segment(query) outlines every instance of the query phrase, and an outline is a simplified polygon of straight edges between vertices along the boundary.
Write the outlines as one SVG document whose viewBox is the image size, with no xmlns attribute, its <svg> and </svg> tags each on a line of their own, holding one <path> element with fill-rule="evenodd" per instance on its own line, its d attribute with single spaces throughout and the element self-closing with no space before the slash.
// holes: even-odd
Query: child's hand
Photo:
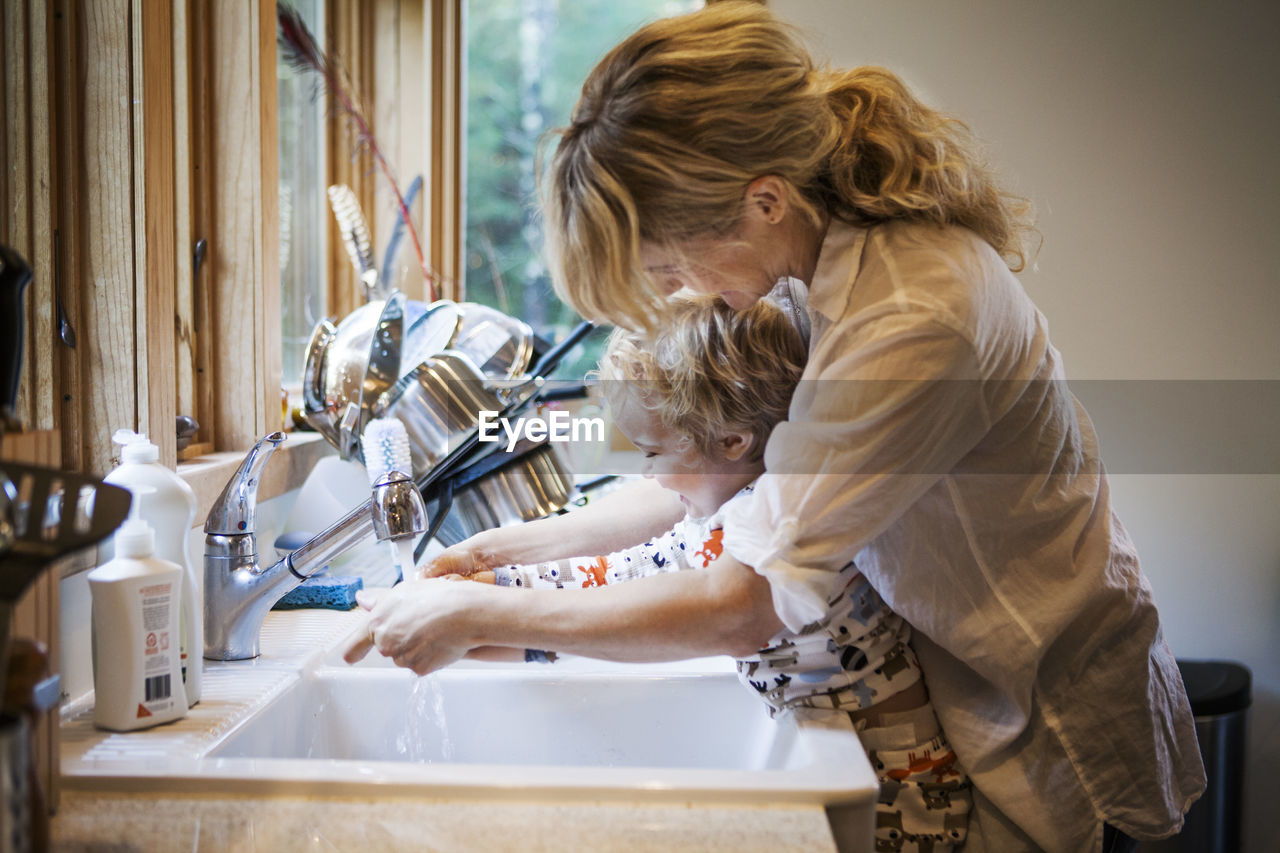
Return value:
<svg viewBox="0 0 1280 853">
<path fill-rule="evenodd" d="M 466 578 L 476 571 L 475 562 L 468 551 L 457 551 L 457 546 L 446 549 L 417 571 L 418 578 L 446 578 L 450 575 L 457 575 Z"/>
<path fill-rule="evenodd" d="M 489 570 L 476 571 L 469 575 L 464 575 L 456 573 L 448 574 L 441 576 L 444 580 L 468 580 L 492 585 L 496 583 L 496 577 L 494 572 Z"/>
<path fill-rule="evenodd" d="M 423 578 L 442 577 L 450 575 L 469 577 L 486 567 L 479 564 L 472 548 L 468 547 L 467 542 L 462 542 L 448 548 L 417 570 L 417 578 Z"/>
</svg>

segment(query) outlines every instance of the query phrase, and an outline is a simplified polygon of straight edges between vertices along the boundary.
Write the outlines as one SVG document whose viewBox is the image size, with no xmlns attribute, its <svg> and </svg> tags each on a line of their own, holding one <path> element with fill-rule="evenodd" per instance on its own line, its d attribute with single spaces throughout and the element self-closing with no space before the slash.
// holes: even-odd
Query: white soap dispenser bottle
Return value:
<svg viewBox="0 0 1280 853">
<path fill-rule="evenodd" d="M 183 575 L 179 627 L 182 682 L 188 708 L 199 701 L 202 687 L 203 635 L 202 581 L 189 555 L 190 532 L 195 523 L 196 499 L 192 488 L 171 469 L 159 462 L 159 448 L 145 436 L 122 428 L 114 433 L 113 441 L 121 446 L 121 464 L 104 478 L 107 483 L 132 489 L 142 487 L 135 495 L 137 517 L 145 520 L 154 532 L 156 557 L 180 565 Z M 99 550 L 104 560 L 110 556 L 110 550 L 106 548 Z"/>
<path fill-rule="evenodd" d="M 124 522 L 114 537 L 115 558 L 87 574 L 92 598 L 92 626 L 95 702 L 93 718 L 95 726 L 114 731 L 131 731 L 179 719 L 188 713 L 182 685 L 178 630 L 183 569 L 154 555 L 155 536 L 149 524 L 135 515 Z"/>
</svg>

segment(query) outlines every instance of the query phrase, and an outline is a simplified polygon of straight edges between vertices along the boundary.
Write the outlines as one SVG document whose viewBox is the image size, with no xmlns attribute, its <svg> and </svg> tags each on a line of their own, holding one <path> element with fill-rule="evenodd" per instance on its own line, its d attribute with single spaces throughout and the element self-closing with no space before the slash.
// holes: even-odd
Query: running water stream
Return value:
<svg viewBox="0 0 1280 853">
<path fill-rule="evenodd" d="M 414 540 L 411 535 L 393 542 L 395 558 L 400 577 L 404 580 L 412 580 L 415 574 L 414 555 Z"/>
<path fill-rule="evenodd" d="M 449 735 L 444 706 L 444 696 L 435 673 L 418 678 L 415 682 L 406 707 L 407 718 L 404 728 L 396 740 L 396 749 L 409 760 L 424 763 L 434 760 L 450 761 L 453 757 L 453 742 Z M 409 580 L 415 576 L 413 553 L 414 541 L 411 536 L 393 542 L 395 557 L 402 579 Z M 439 748 L 434 748 L 438 740 Z"/>
<path fill-rule="evenodd" d="M 396 740 L 396 750 L 408 760 L 423 763 L 429 763 L 434 760 L 451 761 L 454 756 L 454 746 L 448 730 L 444 706 L 444 699 L 437 674 L 433 673 L 416 679 L 406 707 L 406 720 L 404 728 Z"/>
</svg>

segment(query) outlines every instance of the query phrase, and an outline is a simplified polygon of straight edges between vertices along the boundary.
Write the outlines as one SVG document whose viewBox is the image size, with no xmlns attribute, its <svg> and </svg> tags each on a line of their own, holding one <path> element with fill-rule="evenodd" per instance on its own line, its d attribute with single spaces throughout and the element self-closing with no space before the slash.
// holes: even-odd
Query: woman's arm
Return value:
<svg viewBox="0 0 1280 853">
<path fill-rule="evenodd" d="M 580 509 L 517 526 L 487 530 L 447 549 L 421 570 L 425 578 L 455 573 L 464 574 L 503 565 L 537 563 L 581 555 L 610 553 L 640 543 L 669 529 L 685 514 L 677 496 L 651 480 L 642 480 L 609 493 Z"/>
<path fill-rule="evenodd" d="M 453 663 L 474 649 L 484 646 L 548 649 L 610 660 L 639 662 L 673 660 L 716 654 L 749 655 L 764 646 L 783 627 L 773 609 L 769 582 L 725 554 L 705 570 L 658 575 L 615 586 L 581 590 L 520 590 L 435 579 L 405 583 L 386 591 L 361 591 L 359 600 L 370 612 L 367 624 L 351 638 L 343 657 L 352 664 L 374 648 L 398 664 L 422 675 Z"/>
</svg>

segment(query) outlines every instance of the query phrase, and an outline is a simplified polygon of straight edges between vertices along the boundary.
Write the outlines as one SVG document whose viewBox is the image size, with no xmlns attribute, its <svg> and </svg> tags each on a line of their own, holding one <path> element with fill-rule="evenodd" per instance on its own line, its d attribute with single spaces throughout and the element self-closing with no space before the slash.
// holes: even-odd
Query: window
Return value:
<svg viewBox="0 0 1280 853">
<path fill-rule="evenodd" d="M 325 316 L 327 301 L 325 265 L 327 254 L 326 145 L 324 100 L 313 75 L 293 69 L 278 52 L 276 64 L 279 126 L 279 218 L 281 311 L 282 379 L 287 388 L 300 384 L 307 345 L 317 323 Z M 321 45 L 325 42 L 323 0 L 293 0 L 292 4 Z"/>
<path fill-rule="evenodd" d="M 554 0 L 467 0 L 465 20 L 466 199 L 464 249 L 467 298 L 488 304 L 529 322 L 536 332 L 552 341 L 563 336 L 579 318 L 555 297 L 541 254 L 542 235 L 536 210 L 535 153 L 539 138 L 550 129 L 566 124 L 588 71 L 613 45 L 648 20 L 689 11 L 701 4 L 695 0 L 583 0 L 577 3 Z M 566 361 L 561 372 L 567 376 L 580 376 L 597 361 L 600 336 L 596 337 L 596 348 Z"/>
</svg>

